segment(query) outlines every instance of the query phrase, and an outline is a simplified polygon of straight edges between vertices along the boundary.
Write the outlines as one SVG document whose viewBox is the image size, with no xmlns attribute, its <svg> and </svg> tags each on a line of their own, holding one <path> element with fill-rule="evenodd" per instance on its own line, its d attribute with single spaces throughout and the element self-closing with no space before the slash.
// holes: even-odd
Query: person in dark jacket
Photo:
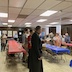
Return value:
<svg viewBox="0 0 72 72">
<path fill-rule="evenodd" d="M 29 72 L 43 72 L 42 59 L 42 50 L 41 52 L 42 47 L 42 43 L 39 37 L 39 35 L 41 32 L 41 28 L 42 27 L 38 26 L 34 29 L 36 30 L 34 34 L 32 36 L 31 41 L 32 47 L 30 53 L 29 57 L 30 55 L 30 62 L 29 60 L 30 64 Z"/>
</svg>

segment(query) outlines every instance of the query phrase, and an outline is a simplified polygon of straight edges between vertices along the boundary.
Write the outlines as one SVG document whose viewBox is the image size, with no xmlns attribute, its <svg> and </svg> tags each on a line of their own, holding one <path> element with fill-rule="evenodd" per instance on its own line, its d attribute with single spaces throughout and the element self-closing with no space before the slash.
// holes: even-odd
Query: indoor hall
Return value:
<svg viewBox="0 0 72 72">
<path fill-rule="evenodd" d="M 72 70 L 72 0 L 0 0 L 0 59 L 1 57 L 0 64 L 0 72 L 69 72 L 67 71 L 71 72 Z"/>
</svg>

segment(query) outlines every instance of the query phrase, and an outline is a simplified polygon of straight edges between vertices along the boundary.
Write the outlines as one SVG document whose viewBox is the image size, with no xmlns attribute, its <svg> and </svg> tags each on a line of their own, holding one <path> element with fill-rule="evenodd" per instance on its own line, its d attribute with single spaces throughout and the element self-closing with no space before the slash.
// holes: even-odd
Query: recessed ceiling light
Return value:
<svg viewBox="0 0 72 72">
<path fill-rule="evenodd" d="M 16 21 L 14 20 L 8 20 L 8 22 L 13 23 Z"/>
<path fill-rule="evenodd" d="M 1 23 L 4 25 L 8 25 L 8 23 Z"/>
<path fill-rule="evenodd" d="M 8 17 L 8 13 L 0 13 L 0 17 Z"/>
<path fill-rule="evenodd" d="M 25 23 L 25 25 L 30 25 L 32 23 Z"/>
<path fill-rule="evenodd" d="M 8 27 L 12 27 L 12 25 L 8 25 Z"/>
<path fill-rule="evenodd" d="M 31 25 L 26 25 L 26 27 L 31 27 Z"/>
<path fill-rule="evenodd" d="M 53 23 L 49 23 L 52 24 L 59 24 L 59 22 L 51 22 Z"/>
<path fill-rule="evenodd" d="M 59 11 L 49 10 L 45 12 L 40 15 L 41 16 L 50 16 L 58 12 Z"/>
<path fill-rule="evenodd" d="M 37 20 L 37 22 L 44 22 L 48 20 L 46 19 L 39 19 L 41 20 Z"/>
</svg>

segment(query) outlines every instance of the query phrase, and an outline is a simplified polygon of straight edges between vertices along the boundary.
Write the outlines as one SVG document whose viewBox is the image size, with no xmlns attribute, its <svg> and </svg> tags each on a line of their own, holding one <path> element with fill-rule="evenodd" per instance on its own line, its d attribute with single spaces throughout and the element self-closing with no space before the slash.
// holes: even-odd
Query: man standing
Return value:
<svg viewBox="0 0 72 72">
<path fill-rule="evenodd" d="M 54 40 L 54 44 L 55 46 L 59 46 L 60 48 L 61 44 L 61 39 L 58 33 L 56 33 L 56 36 L 52 39 Z"/>
<path fill-rule="evenodd" d="M 14 38 L 17 42 L 18 36 L 18 34 L 16 33 L 15 33 Z"/>
<path fill-rule="evenodd" d="M 30 35 L 28 37 L 28 53 L 30 56 L 31 45 L 32 47 L 31 43 L 31 40 L 33 32 L 32 28 L 31 30 L 30 28 Z M 30 65 L 30 63 L 29 65 L 30 57 L 29 55 L 28 58 L 28 69 Z"/>
<path fill-rule="evenodd" d="M 25 29 L 23 34 L 22 37 L 22 42 L 23 48 L 27 51 L 28 51 L 27 46 L 27 38 L 26 37 L 27 29 Z M 24 64 L 24 61 L 25 63 L 27 59 L 27 55 L 26 54 L 25 56 L 23 52 L 23 60 L 22 58 Z"/>
<path fill-rule="evenodd" d="M 67 32 L 65 35 L 65 41 L 66 43 L 70 43 L 71 42 L 70 37 Z"/>
<path fill-rule="evenodd" d="M 39 37 L 39 35 L 41 32 L 41 27 L 39 26 L 38 25 L 35 29 L 35 33 L 33 34 L 31 39 L 32 47 L 30 53 L 30 62 L 29 60 L 30 64 L 29 72 L 43 72 L 42 59 L 42 53 L 41 48 L 42 50 L 42 45 L 41 41 Z"/>
<path fill-rule="evenodd" d="M 6 43 L 7 38 L 6 34 L 3 34 L 2 37 L 2 45 L 1 43 L 2 46 L 1 51 L 5 51 Z"/>
</svg>

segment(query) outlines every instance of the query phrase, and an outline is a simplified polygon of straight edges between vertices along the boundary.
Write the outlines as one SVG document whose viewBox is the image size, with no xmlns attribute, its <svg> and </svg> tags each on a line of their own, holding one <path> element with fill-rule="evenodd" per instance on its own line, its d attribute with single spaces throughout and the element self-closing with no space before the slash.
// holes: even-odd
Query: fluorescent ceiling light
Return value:
<svg viewBox="0 0 72 72">
<path fill-rule="evenodd" d="M 1 23 L 4 25 L 8 25 L 8 23 Z"/>
<path fill-rule="evenodd" d="M 59 22 L 51 22 L 53 23 L 49 23 L 52 24 L 59 24 Z"/>
<path fill-rule="evenodd" d="M 26 25 L 26 27 L 31 27 L 31 25 Z"/>
<path fill-rule="evenodd" d="M 71 19 L 70 21 L 72 21 Z"/>
<path fill-rule="evenodd" d="M 46 25 L 44 26 L 50 27 L 53 25 Z"/>
<path fill-rule="evenodd" d="M 30 25 L 32 23 L 25 23 L 25 25 Z"/>
<path fill-rule="evenodd" d="M 13 23 L 16 21 L 14 20 L 8 20 L 8 22 Z"/>
<path fill-rule="evenodd" d="M 8 13 L 0 13 L 0 17 L 8 17 Z"/>
<path fill-rule="evenodd" d="M 39 19 L 41 20 L 37 20 L 37 22 L 44 22 L 48 20 L 46 19 Z"/>
<path fill-rule="evenodd" d="M 59 11 L 49 10 L 45 12 L 40 15 L 41 16 L 50 16 L 58 12 Z"/>
<path fill-rule="evenodd" d="M 12 27 L 12 25 L 8 25 L 8 27 Z"/>
</svg>

